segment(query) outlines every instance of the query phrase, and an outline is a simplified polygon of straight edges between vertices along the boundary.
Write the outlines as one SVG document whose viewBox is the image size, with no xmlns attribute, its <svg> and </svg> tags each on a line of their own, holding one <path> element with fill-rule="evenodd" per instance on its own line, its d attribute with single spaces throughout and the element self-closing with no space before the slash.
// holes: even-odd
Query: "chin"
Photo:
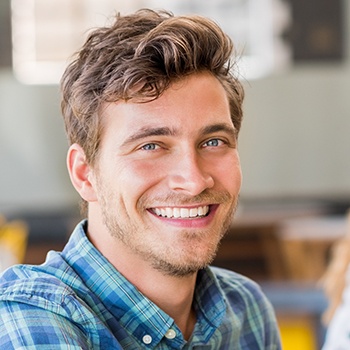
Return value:
<svg viewBox="0 0 350 350">
<path fill-rule="evenodd" d="M 153 267 L 162 273 L 167 276 L 175 277 L 179 277 L 182 278 L 191 276 L 195 274 L 200 270 L 208 266 L 208 264 L 201 264 L 185 265 L 161 264 L 162 265 L 158 264 L 157 265 Z"/>
<path fill-rule="evenodd" d="M 188 258 L 188 256 L 184 257 L 176 262 L 173 261 L 157 259 L 152 265 L 157 270 L 168 276 L 181 277 L 186 277 L 192 275 L 196 273 L 200 270 L 210 265 L 215 258 L 216 252 L 207 252 L 201 256 L 201 254 L 196 253 L 194 249 L 191 253 L 191 259 Z M 196 259 L 192 259 L 195 255 Z"/>
</svg>

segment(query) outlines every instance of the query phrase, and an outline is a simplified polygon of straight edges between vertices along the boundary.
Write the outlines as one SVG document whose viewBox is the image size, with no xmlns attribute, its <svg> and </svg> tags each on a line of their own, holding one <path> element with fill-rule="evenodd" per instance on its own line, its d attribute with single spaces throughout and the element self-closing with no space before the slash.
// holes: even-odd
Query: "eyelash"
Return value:
<svg viewBox="0 0 350 350">
<path fill-rule="evenodd" d="M 142 150 L 149 151 L 155 151 L 153 150 L 157 149 L 157 147 L 161 147 L 155 143 L 149 143 L 147 144 L 146 144 L 139 148 Z M 155 146 L 150 149 L 149 146 L 153 146 Z"/>
<path fill-rule="evenodd" d="M 214 148 L 224 144 L 227 144 L 227 142 L 221 139 L 217 138 L 213 138 L 206 141 L 202 144 L 204 148 L 208 147 L 212 147 Z M 161 146 L 156 143 L 151 143 L 148 143 L 140 147 L 141 150 L 148 151 L 153 151 L 157 150 Z M 210 145 L 209 143 L 213 142 L 214 140 L 216 144 L 214 145 Z"/>
<path fill-rule="evenodd" d="M 215 138 L 211 139 L 203 143 L 203 147 L 219 147 L 221 145 L 226 144 L 228 143 L 223 140 L 218 138 Z M 209 143 L 213 142 L 214 140 L 216 144 L 214 145 L 209 145 Z"/>
</svg>

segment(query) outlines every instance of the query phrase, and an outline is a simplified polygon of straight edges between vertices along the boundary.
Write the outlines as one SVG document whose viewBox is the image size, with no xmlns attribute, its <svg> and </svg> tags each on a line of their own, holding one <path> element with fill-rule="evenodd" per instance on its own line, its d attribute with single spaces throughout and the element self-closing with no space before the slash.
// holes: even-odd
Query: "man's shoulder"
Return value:
<svg viewBox="0 0 350 350">
<path fill-rule="evenodd" d="M 211 268 L 216 278 L 218 286 L 221 290 L 226 302 L 227 308 L 227 315 L 229 315 L 229 321 L 231 324 L 233 319 L 242 324 L 242 328 L 247 336 L 262 339 L 265 343 L 265 348 L 274 349 L 280 349 L 279 333 L 275 314 L 272 306 L 259 285 L 254 281 L 249 278 L 235 272 L 219 268 Z"/>
<path fill-rule="evenodd" d="M 10 349 L 17 348 L 18 339 L 33 344 L 41 344 L 44 348 L 46 343 L 48 349 L 52 343 L 59 348 L 68 346 L 73 349 L 100 348 L 101 340 L 98 335 L 98 331 L 106 329 L 95 312 L 83 298 L 83 294 L 87 298 L 88 291 L 79 280 L 78 276 L 70 269 L 54 272 L 55 265 L 44 265 L 38 266 L 18 265 L 6 270 L 0 277 L 0 347 L 5 344 Z"/>
<path fill-rule="evenodd" d="M 236 301 L 239 299 L 245 303 L 243 304 L 257 304 L 264 305 L 269 304 L 264 293 L 258 283 L 247 277 L 233 271 L 217 267 L 211 267 L 211 271 L 215 276 L 219 286 L 226 298 Z"/>
<path fill-rule="evenodd" d="M 246 288 L 250 290 L 260 290 L 260 286 L 254 281 L 248 277 L 238 273 L 231 270 L 226 269 L 212 266 L 210 269 L 217 279 L 220 285 L 224 287 L 232 287 L 236 288 L 237 287 Z"/>
<path fill-rule="evenodd" d="M 46 309 L 55 309 L 76 298 L 74 290 L 68 281 L 74 280 L 72 275 L 70 279 L 67 277 L 62 279 L 62 270 L 58 269 L 56 265 L 44 264 L 39 266 L 29 265 L 16 265 L 8 269 L 0 275 L 0 302 L 15 302 Z"/>
</svg>

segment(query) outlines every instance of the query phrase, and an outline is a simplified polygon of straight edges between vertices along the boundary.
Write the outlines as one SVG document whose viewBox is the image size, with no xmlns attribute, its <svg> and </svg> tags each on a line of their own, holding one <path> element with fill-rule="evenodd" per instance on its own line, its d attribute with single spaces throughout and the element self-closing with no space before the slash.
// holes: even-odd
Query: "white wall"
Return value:
<svg viewBox="0 0 350 350">
<path fill-rule="evenodd" d="M 244 176 L 244 183 L 242 194 L 253 196 L 260 195 L 326 195 L 333 196 L 350 194 L 350 70 L 349 61 L 337 66 L 327 65 L 295 68 L 288 73 L 253 82 L 246 86 L 245 118 L 240 139 L 240 150 Z"/>
<path fill-rule="evenodd" d="M 17 82 L 10 71 L 0 69 L 0 202 L 0 209 L 5 208 L 37 208 L 60 207 L 72 202 L 76 198 L 68 179 L 65 164 L 65 155 L 67 147 L 63 124 L 60 114 L 58 86 L 26 86 Z"/>
</svg>

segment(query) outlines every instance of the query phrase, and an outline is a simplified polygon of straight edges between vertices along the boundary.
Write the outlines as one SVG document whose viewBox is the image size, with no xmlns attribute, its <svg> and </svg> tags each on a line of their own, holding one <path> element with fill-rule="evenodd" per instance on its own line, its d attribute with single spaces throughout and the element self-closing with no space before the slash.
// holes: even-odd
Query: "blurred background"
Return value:
<svg viewBox="0 0 350 350">
<path fill-rule="evenodd" d="M 215 263 L 245 274 L 260 282 L 276 308 L 286 349 L 311 350 L 318 349 L 323 341 L 325 327 L 320 318 L 328 302 L 318 284 L 329 264 L 334 244 L 347 235 L 347 211 L 350 204 L 350 117 L 350 51 L 350 2 L 343 0 L 215 0 L 135 0 L 131 1 L 111 0 L 1 0 L 0 5 L 0 169 L 0 245 L 7 248 L 0 251 L 4 268 L 14 262 L 41 263 L 49 249 L 61 249 L 75 224 L 80 220 L 78 205 L 79 199 L 70 183 L 64 162 L 68 147 L 60 112 L 59 79 L 72 54 L 78 49 L 91 28 L 108 24 L 116 12 L 126 13 L 145 7 L 170 10 L 176 14 L 198 13 L 210 17 L 219 23 L 234 41 L 238 57 L 238 73 L 246 89 L 245 114 L 239 145 L 244 179 L 238 213 L 222 245 Z M 9 250 L 13 253 L 11 258 L 6 255 Z"/>
</svg>

